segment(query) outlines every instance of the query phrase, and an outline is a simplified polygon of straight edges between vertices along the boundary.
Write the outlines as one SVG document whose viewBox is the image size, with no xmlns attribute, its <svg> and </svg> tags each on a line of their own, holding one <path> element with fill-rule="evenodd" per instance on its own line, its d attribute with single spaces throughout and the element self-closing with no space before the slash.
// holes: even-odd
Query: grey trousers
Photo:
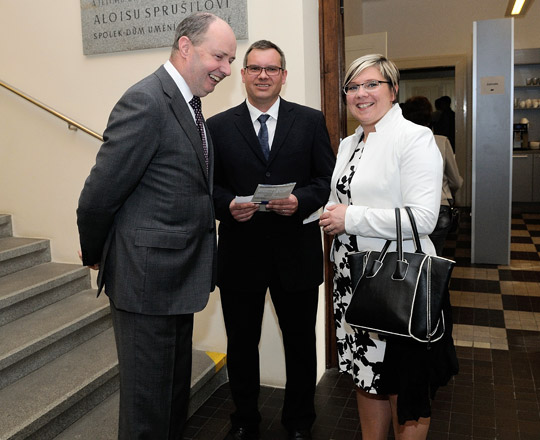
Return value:
<svg viewBox="0 0 540 440">
<path fill-rule="evenodd" d="M 119 440 L 180 440 L 187 416 L 189 401 L 191 377 L 193 314 L 156 316 L 128 312 L 116 309 L 111 300 L 111 309 L 119 362 L 120 382 Z"/>
</svg>

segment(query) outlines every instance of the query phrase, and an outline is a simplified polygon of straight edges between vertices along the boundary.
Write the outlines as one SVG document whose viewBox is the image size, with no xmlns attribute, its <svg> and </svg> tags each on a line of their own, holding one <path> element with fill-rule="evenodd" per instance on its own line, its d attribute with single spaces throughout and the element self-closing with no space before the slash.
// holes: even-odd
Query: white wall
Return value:
<svg viewBox="0 0 540 440">
<path fill-rule="evenodd" d="M 0 79 L 97 132 L 102 133 L 113 105 L 130 85 L 152 72 L 168 58 L 170 50 L 166 48 L 88 56 L 82 54 L 80 3 L 74 0 L 67 1 L 1 0 L 0 5 Z M 14 235 L 50 238 L 54 261 L 77 263 L 78 239 L 75 214 L 79 193 L 94 161 L 101 142 L 84 133 L 69 131 L 64 123 L 0 87 L 0 212 L 14 215 Z M 287 57 L 288 81 L 282 93 L 286 99 L 320 108 L 318 24 L 318 2 L 311 0 L 273 0 L 270 7 L 259 7 L 258 0 L 248 0 L 249 40 L 239 41 L 233 74 L 217 87 L 216 91 L 203 100 L 203 109 L 206 117 L 240 103 L 245 97 L 240 75 L 241 64 L 245 51 L 252 42 L 262 38 L 272 40 L 283 49 Z M 261 345 L 262 381 L 266 384 L 284 386 L 285 375 L 282 346 L 277 321 L 271 307 L 267 305 Z M 225 352 L 226 340 L 218 293 L 213 293 L 208 308 L 196 315 L 194 343 L 197 348 Z M 324 296 L 321 288 L 321 301 L 317 333 L 319 341 L 319 376 L 324 371 Z"/>
<path fill-rule="evenodd" d="M 484 0 L 478 1 L 460 0 L 363 0 L 363 33 L 388 32 L 388 55 L 390 59 L 423 56 L 433 56 L 463 54 L 472 54 L 472 25 L 474 21 L 504 18 L 508 0 Z M 540 2 L 536 1 L 532 4 L 525 17 L 515 18 L 515 49 L 540 47 L 540 34 L 538 27 L 540 20 Z"/>
</svg>

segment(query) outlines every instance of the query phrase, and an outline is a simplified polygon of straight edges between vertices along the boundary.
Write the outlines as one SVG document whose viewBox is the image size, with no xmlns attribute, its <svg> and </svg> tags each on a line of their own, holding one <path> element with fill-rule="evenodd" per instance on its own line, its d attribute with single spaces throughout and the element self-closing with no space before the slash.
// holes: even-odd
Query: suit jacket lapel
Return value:
<svg viewBox="0 0 540 440">
<path fill-rule="evenodd" d="M 269 163 L 272 162 L 284 144 L 291 127 L 292 127 L 295 118 L 294 109 L 288 102 L 281 98 L 280 102 L 277 125 L 272 144 L 269 159 Z"/>
<path fill-rule="evenodd" d="M 209 176 L 204 157 L 202 141 L 188 105 L 174 81 L 162 65 L 156 72 L 162 84 L 164 93 L 170 98 L 171 107 L 176 118 L 188 137 L 194 150 L 197 155 L 199 163 L 207 180 Z M 206 128 L 207 140 L 207 144 L 209 152 L 209 169 L 210 167 L 210 151 L 212 146 L 208 130 Z"/>
<path fill-rule="evenodd" d="M 245 102 L 237 106 L 235 113 L 235 125 L 239 131 L 245 139 L 247 144 L 252 150 L 257 157 L 264 163 L 268 162 L 267 161 L 261 149 L 257 135 L 255 132 L 249 111 L 247 106 Z"/>
</svg>

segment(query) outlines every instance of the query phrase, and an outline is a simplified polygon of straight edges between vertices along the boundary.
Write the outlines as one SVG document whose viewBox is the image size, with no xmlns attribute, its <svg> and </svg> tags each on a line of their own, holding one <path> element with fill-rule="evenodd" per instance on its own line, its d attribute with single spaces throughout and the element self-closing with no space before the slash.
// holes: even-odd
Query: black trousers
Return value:
<svg viewBox="0 0 540 440">
<path fill-rule="evenodd" d="M 315 328 L 318 299 L 318 288 L 311 288 L 303 291 L 289 292 L 283 289 L 279 283 L 272 283 L 269 287 L 272 301 L 278 318 L 283 340 L 287 376 L 284 402 L 282 412 L 282 423 L 288 429 L 310 429 L 315 419 L 314 398 L 316 382 L 316 359 Z M 267 288 L 244 291 L 220 287 L 222 305 L 228 340 L 227 355 L 227 362 L 230 386 L 236 410 L 231 416 L 232 427 L 257 427 L 261 419 L 258 409 L 258 401 L 260 386 L 259 353 L 258 349 Z"/>
<path fill-rule="evenodd" d="M 119 440 L 180 440 L 187 416 L 191 383 L 193 314 L 164 316 L 146 315 L 117 310 L 111 300 L 111 309 L 119 362 L 120 384 Z"/>
</svg>

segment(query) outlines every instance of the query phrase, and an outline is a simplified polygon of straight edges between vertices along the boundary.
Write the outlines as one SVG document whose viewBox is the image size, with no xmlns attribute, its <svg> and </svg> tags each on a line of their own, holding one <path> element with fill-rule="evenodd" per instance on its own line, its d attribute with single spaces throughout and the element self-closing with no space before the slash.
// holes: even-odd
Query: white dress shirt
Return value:
<svg viewBox="0 0 540 440">
<path fill-rule="evenodd" d="M 196 124 L 196 117 L 193 109 L 189 103 L 194 96 L 190 89 L 188 85 L 182 76 L 169 60 L 164 64 L 165 71 L 166 70 L 174 81 L 184 98 L 192 115 L 193 119 Z M 205 129 L 205 135 L 207 135 L 206 128 Z"/>
<path fill-rule="evenodd" d="M 277 125 L 278 114 L 279 112 L 280 97 L 278 95 L 278 98 L 274 104 L 270 108 L 267 112 L 262 112 L 251 104 L 248 99 L 246 102 L 251 118 L 255 131 L 258 135 L 260 128 L 260 122 L 258 121 L 259 115 L 266 114 L 270 116 L 267 120 L 266 123 L 268 131 L 268 139 L 270 150 L 271 150 L 274 137 Z"/>
</svg>

